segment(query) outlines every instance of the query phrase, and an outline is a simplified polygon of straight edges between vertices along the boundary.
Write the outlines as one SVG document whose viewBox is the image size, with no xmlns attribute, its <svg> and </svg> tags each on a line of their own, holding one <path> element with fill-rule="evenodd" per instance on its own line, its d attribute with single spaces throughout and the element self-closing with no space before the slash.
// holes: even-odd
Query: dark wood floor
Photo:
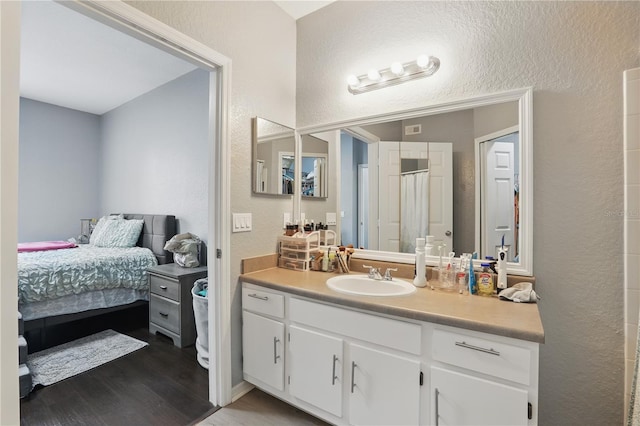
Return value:
<svg viewBox="0 0 640 426">
<path fill-rule="evenodd" d="M 182 349 L 175 347 L 169 337 L 149 335 L 144 312 L 124 314 L 91 320 L 83 320 L 83 324 L 75 324 L 63 328 L 47 331 L 48 340 L 57 344 L 104 329 L 110 328 L 141 340 L 149 342 L 149 346 L 89 371 L 50 386 L 37 388 L 26 398 L 21 400 L 21 425 L 188 425 L 201 420 L 216 410 L 208 401 L 208 372 L 197 363 L 195 346 Z"/>
</svg>

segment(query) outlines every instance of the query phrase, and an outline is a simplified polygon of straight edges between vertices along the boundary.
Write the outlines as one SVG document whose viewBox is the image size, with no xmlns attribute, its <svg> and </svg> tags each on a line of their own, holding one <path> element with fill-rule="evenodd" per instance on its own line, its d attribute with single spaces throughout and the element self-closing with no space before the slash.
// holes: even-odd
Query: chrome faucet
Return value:
<svg viewBox="0 0 640 426">
<path fill-rule="evenodd" d="M 394 278 L 392 276 L 391 273 L 392 271 L 396 271 L 399 269 L 395 268 L 387 268 L 384 275 L 383 280 L 390 281 Z"/>
<path fill-rule="evenodd" d="M 381 274 L 380 273 L 379 268 L 376 268 L 371 266 L 363 265 L 363 268 L 367 268 L 369 269 L 368 278 L 376 280 L 382 280 L 383 278 Z"/>
</svg>

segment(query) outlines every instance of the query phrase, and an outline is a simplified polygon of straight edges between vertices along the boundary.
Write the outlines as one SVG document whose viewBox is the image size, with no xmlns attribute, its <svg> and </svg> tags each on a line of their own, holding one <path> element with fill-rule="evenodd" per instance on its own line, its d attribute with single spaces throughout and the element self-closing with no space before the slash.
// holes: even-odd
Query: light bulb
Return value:
<svg viewBox="0 0 640 426">
<path fill-rule="evenodd" d="M 416 64 L 421 68 L 425 68 L 429 65 L 430 61 L 429 57 L 426 55 L 421 55 L 417 57 Z"/>
<path fill-rule="evenodd" d="M 374 69 L 370 69 L 367 75 L 369 79 L 369 80 L 376 81 L 380 79 L 381 77 L 380 73 L 376 70 Z"/>
<path fill-rule="evenodd" d="M 347 81 L 348 85 L 353 86 L 358 86 L 360 83 L 360 81 L 358 77 L 354 75 L 349 75 L 347 79 Z"/>
<path fill-rule="evenodd" d="M 393 74 L 394 74 L 397 76 L 404 74 L 404 68 L 402 64 L 398 62 L 395 62 L 391 64 L 391 68 L 390 68 Z"/>
</svg>

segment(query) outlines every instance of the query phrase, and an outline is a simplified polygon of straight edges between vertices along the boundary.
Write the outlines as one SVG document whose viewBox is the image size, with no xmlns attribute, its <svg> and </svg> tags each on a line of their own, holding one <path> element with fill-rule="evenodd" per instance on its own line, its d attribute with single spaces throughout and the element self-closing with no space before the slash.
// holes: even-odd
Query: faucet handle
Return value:
<svg viewBox="0 0 640 426">
<path fill-rule="evenodd" d="M 399 269 L 395 268 L 387 268 L 385 273 L 384 280 L 386 280 L 391 281 L 393 277 L 392 277 L 391 273 L 392 271 L 396 271 Z"/>
<path fill-rule="evenodd" d="M 374 278 L 379 272 L 378 268 L 366 265 L 362 265 L 363 267 L 369 269 L 369 274 L 368 272 L 369 278 Z"/>
</svg>

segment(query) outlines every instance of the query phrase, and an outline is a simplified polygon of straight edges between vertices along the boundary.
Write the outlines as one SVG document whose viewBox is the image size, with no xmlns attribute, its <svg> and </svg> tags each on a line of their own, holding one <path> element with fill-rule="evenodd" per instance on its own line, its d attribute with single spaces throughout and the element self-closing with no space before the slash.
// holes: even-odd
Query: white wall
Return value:
<svg viewBox="0 0 640 426">
<path fill-rule="evenodd" d="M 100 214 L 118 212 L 152 214 L 174 214 L 178 221 L 178 232 L 192 232 L 207 242 L 208 184 L 209 145 L 208 138 L 209 106 L 209 72 L 197 69 L 102 115 L 102 132 L 100 182 Z"/>
<path fill-rule="evenodd" d="M 295 128 L 296 46 L 296 22 L 274 3 L 259 1 L 172 2 L 160 1 L 127 2 L 142 11 L 219 52 L 232 60 L 231 89 L 231 101 L 229 115 L 229 129 L 231 160 L 231 207 L 233 212 L 253 212 L 253 232 L 232 234 L 230 244 L 232 253 L 222 253 L 231 261 L 231 282 L 220 285 L 231 285 L 232 309 L 231 327 L 232 355 L 232 380 L 234 385 L 242 382 L 241 357 L 241 294 L 238 279 L 242 258 L 275 253 L 277 235 L 282 232 L 283 212 L 292 212 L 292 199 L 279 199 L 252 195 L 251 158 L 251 117 L 258 116 Z"/>
<path fill-rule="evenodd" d="M 622 70 L 639 67 L 640 2 L 342 2 L 338 1 L 298 21 L 297 111 L 299 127 L 418 107 L 450 99 L 533 86 L 534 222 L 534 270 L 546 340 L 540 351 L 540 424 L 620 424 L 624 417 L 622 218 L 605 213 L 623 209 L 622 136 Z M 441 58 L 441 69 L 431 77 L 355 96 L 346 91 L 346 76 L 388 66 L 392 61 L 408 61 L 425 51 Z"/>
<path fill-rule="evenodd" d="M 71 237 L 77 237 L 80 232 L 80 219 L 96 217 L 98 213 L 98 172 L 99 163 L 98 150 L 100 142 L 100 116 L 23 98 L 20 103 L 19 165 L 18 242 L 57 240 L 65 240 Z"/>
</svg>

